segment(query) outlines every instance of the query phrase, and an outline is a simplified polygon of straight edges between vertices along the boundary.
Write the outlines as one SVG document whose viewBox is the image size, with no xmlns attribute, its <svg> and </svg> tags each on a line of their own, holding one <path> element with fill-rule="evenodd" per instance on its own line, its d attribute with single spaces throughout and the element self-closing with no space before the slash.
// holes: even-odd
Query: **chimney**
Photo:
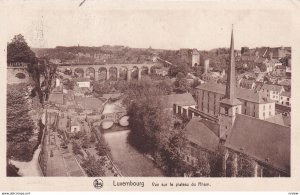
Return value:
<svg viewBox="0 0 300 195">
<path fill-rule="evenodd" d="M 206 59 L 204 62 L 204 73 L 207 73 L 209 69 L 209 59 Z"/>
</svg>

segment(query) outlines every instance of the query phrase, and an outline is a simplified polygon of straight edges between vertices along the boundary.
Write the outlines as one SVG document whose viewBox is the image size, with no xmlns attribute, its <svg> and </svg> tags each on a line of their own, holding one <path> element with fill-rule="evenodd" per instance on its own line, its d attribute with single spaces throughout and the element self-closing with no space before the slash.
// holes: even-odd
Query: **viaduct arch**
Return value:
<svg viewBox="0 0 300 195">
<path fill-rule="evenodd" d="M 132 72 L 137 69 L 137 79 L 140 80 L 143 74 L 151 74 L 151 68 L 155 66 L 157 64 L 108 64 L 104 65 L 86 64 L 87 65 L 79 64 L 63 64 L 58 67 L 58 70 L 62 72 L 71 72 L 73 76 L 79 69 L 84 78 L 89 78 L 93 76 L 95 81 L 102 80 L 108 80 L 112 77 L 113 80 L 117 80 L 124 79 L 123 75 L 121 79 L 119 74 L 123 74 L 126 73 L 126 80 L 129 81 L 132 79 Z M 114 69 L 114 72 L 110 71 Z"/>
</svg>

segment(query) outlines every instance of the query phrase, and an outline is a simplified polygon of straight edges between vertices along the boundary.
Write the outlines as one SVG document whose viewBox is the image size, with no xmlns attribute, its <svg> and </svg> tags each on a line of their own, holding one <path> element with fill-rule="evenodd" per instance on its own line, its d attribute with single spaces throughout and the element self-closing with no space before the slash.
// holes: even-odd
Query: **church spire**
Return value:
<svg viewBox="0 0 300 195">
<path fill-rule="evenodd" d="M 224 98 L 227 98 L 231 100 L 235 99 L 235 92 L 236 84 L 235 71 L 235 67 L 234 50 L 234 41 L 233 28 L 233 24 L 232 27 L 231 37 L 230 52 L 230 63 L 228 67 L 227 76 L 227 82 L 226 89 L 226 93 Z"/>
</svg>

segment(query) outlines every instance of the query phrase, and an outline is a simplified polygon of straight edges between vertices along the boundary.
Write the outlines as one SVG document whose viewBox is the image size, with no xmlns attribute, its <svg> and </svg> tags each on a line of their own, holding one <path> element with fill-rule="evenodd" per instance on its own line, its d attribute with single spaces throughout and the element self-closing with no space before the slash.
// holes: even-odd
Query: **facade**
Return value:
<svg viewBox="0 0 300 195">
<path fill-rule="evenodd" d="M 236 95 L 237 99 L 241 102 L 241 113 L 247 115 L 261 119 L 265 119 L 275 115 L 275 102 L 270 100 L 269 98 L 265 98 L 261 93 L 256 93 L 252 90 L 240 88 L 236 88 Z M 226 86 L 222 84 L 220 84 L 213 82 L 209 82 L 204 84 L 200 85 L 196 88 L 196 95 L 197 109 L 200 111 L 212 116 L 218 116 L 220 109 L 220 101 L 225 94 Z"/>
<path fill-rule="evenodd" d="M 193 97 L 190 93 L 185 93 L 183 94 L 173 94 L 162 96 L 160 97 L 164 105 L 164 107 L 167 111 L 168 110 L 172 111 L 173 109 L 174 104 L 176 104 L 182 107 L 183 108 L 187 109 L 190 107 L 195 108 L 196 106 L 196 102 Z"/>
<path fill-rule="evenodd" d="M 81 127 L 78 121 L 76 120 L 78 119 L 73 118 L 75 119 L 71 120 L 70 131 L 72 133 L 76 133 L 80 131 L 81 129 Z"/>
<path fill-rule="evenodd" d="M 263 96 L 263 97 L 267 98 L 271 98 L 270 99 L 277 102 L 278 103 L 280 99 L 280 95 L 283 91 L 284 93 L 284 87 L 279 85 L 269 84 L 264 84 L 261 89 L 260 92 Z"/>
<path fill-rule="evenodd" d="M 290 108 L 291 104 L 291 93 L 289 92 L 282 92 L 280 95 L 280 97 L 279 104 L 287 106 L 289 106 Z"/>
</svg>

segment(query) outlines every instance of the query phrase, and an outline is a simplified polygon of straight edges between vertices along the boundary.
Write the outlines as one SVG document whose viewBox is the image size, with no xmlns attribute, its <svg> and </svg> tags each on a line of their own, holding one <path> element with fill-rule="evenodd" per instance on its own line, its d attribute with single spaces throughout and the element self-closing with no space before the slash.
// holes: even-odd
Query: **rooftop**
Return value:
<svg viewBox="0 0 300 195">
<path fill-rule="evenodd" d="M 283 88 L 283 87 L 279 85 L 269 84 L 264 84 L 261 89 L 262 90 L 266 89 L 267 90 L 275 91 L 280 92 Z"/>
<path fill-rule="evenodd" d="M 281 96 L 285 96 L 290 98 L 291 96 L 291 92 L 287 92 L 285 91 L 281 93 Z"/>
<path fill-rule="evenodd" d="M 210 151 L 215 151 L 217 148 L 219 144 L 219 136 L 218 138 L 219 125 L 208 120 L 203 119 L 196 117 L 195 117 L 190 120 L 185 129 L 187 138 L 192 143 L 196 144 L 202 148 L 206 149 Z"/>
<path fill-rule="evenodd" d="M 90 97 L 86 97 L 76 96 L 75 99 L 77 105 L 84 109 L 92 110 L 96 110 L 102 107 L 103 102 L 97 98 Z"/>
<path fill-rule="evenodd" d="M 261 103 L 267 103 L 272 101 L 262 97 L 260 93 L 256 93 L 252 90 L 251 90 L 238 87 L 236 89 L 236 95 L 238 99 L 245 100 L 252 102 Z M 197 86 L 197 90 L 198 89 L 204 90 L 220 94 L 225 95 L 226 87 L 226 85 L 214 82 L 208 82 Z"/>
<path fill-rule="evenodd" d="M 234 150 L 245 154 L 256 159 L 257 160 L 265 163 L 285 172 L 289 173 L 290 167 L 290 128 L 285 126 L 280 125 L 263 120 L 248 116 L 244 115 L 237 114 L 235 122 L 231 130 L 227 133 L 228 137 L 226 141 L 225 146 Z"/>
<path fill-rule="evenodd" d="M 190 93 L 185 93 L 181 94 L 173 94 L 169 95 L 161 96 L 161 99 L 166 109 L 167 108 L 173 108 L 173 104 L 176 104 L 180 106 L 191 106 L 196 105 L 196 103 L 194 99 Z"/>
</svg>

